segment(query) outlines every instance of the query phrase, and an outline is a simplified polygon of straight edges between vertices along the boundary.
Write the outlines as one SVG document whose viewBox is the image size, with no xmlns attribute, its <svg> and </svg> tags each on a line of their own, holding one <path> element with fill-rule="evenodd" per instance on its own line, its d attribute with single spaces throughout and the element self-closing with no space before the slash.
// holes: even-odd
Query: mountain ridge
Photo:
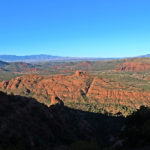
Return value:
<svg viewBox="0 0 150 150">
<path fill-rule="evenodd" d="M 96 60 L 106 60 L 121 59 L 119 58 L 115 58 L 111 57 L 113 58 L 109 57 L 111 58 L 95 57 L 76 57 L 60 56 L 48 55 L 44 54 L 41 54 L 37 55 L 26 55 L 22 56 L 12 55 L 0 55 L 0 61 L 13 62 L 38 62 L 53 61 L 77 61 L 84 60 L 82 61 L 87 60 L 91 61 Z"/>
<path fill-rule="evenodd" d="M 98 61 L 103 60 L 115 60 L 119 59 L 132 58 L 137 58 L 138 56 L 138 58 L 142 57 L 140 58 L 150 57 L 150 54 L 148 54 L 132 57 L 107 57 L 109 58 L 101 57 L 79 57 L 63 56 L 59 56 L 44 54 L 39 54 L 35 55 L 26 55 L 22 56 L 16 55 L 0 55 L 0 61 L 13 62 L 37 62 L 54 61 L 79 61 L 84 60 L 82 61 L 86 60 L 89 61 L 100 60 Z"/>
</svg>

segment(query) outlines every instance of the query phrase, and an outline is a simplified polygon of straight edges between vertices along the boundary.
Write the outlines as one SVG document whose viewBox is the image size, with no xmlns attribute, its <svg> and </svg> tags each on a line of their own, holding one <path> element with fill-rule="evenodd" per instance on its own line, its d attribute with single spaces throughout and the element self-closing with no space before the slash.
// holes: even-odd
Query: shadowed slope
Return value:
<svg viewBox="0 0 150 150">
<path fill-rule="evenodd" d="M 7 150 L 20 150 L 32 149 L 41 150 L 39 149 L 49 150 L 55 147 L 63 145 L 69 145 L 74 142 L 82 140 L 87 141 L 92 141 L 105 144 L 104 139 L 108 138 L 109 134 L 115 133 L 119 131 L 123 120 L 123 118 L 110 117 L 99 114 L 97 114 L 76 110 L 66 107 L 59 103 L 55 103 L 55 104 L 48 107 L 46 105 L 39 103 L 35 100 L 31 98 L 28 98 L 19 96 L 7 95 L 1 92 L 0 93 L 0 115 L 1 113 L 0 122 L 0 148 Z M 110 128 L 110 121 L 112 126 L 116 127 Z"/>
<path fill-rule="evenodd" d="M 116 150 L 116 148 L 122 150 L 126 149 L 130 149 L 141 150 L 149 148 L 149 137 L 150 139 L 149 128 L 150 112 L 149 108 L 142 107 L 136 112 L 131 115 L 126 119 L 122 117 L 115 117 L 111 116 L 81 111 L 73 109 L 63 106 L 61 100 L 56 101 L 57 97 L 53 97 L 55 104 L 53 104 L 49 107 L 43 104 L 39 103 L 33 99 L 19 96 L 7 95 L 4 93 L 0 92 L 0 115 L 1 113 L 0 122 L 0 149 L 5 150 L 44 150 L 72 150 L 77 149 L 81 150 L 85 149 L 84 146 L 90 150 L 97 150 L 99 146 L 103 149 L 104 148 L 109 147 L 110 150 Z"/>
</svg>

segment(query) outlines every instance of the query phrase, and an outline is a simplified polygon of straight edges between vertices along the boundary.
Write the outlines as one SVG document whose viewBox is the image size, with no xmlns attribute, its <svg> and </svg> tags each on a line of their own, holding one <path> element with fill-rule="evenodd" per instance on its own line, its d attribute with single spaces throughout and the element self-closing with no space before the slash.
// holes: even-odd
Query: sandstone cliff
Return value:
<svg viewBox="0 0 150 150">
<path fill-rule="evenodd" d="M 150 69 L 150 64 L 149 63 L 141 62 L 128 62 L 121 64 L 117 65 L 116 70 L 117 71 L 132 71 L 136 72 L 149 71 Z"/>
<path fill-rule="evenodd" d="M 69 76 L 61 75 L 56 75 L 49 77 L 43 77 L 39 75 L 28 75 L 15 78 L 9 81 L 4 81 L 0 82 L 0 90 L 2 91 L 6 91 L 7 93 L 11 93 L 35 98 L 40 102 L 47 104 L 48 106 L 52 103 L 56 103 L 56 99 L 60 99 L 64 101 L 65 102 L 89 102 L 98 103 L 96 102 L 107 104 L 111 103 L 114 104 L 120 104 L 137 108 L 142 105 L 150 105 L 150 93 L 148 92 L 140 92 L 140 90 L 139 89 L 135 87 L 130 85 L 126 85 L 120 82 L 112 81 L 108 80 L 108 79 L 91 76 L 85 72 L 80 71 L 76 71 L 74 75 Z"/>
</svg>

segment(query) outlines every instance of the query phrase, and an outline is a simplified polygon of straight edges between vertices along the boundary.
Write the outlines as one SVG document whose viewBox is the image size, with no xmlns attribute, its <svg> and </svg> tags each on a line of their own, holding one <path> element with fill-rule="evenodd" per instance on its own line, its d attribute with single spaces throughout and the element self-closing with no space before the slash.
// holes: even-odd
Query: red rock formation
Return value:
<svg viewBox="0 0 150 150">
<path fill-rule="evenodd" d="M 81 71 L 79 70 L 75 72 L 75 76 L 86 76 L 87 74 L 87 72 L 85 71 Z"/>
<path fill-rule="evenodd" d="M 33 97 L 37 99 L 38 101 L 43 102 L 49 105 L 52 105 L 60 102 L 59 99 L 64 100 L 62 101 L 83 102 L 87 100 L 90 102 L 111 103 L 115 104 L 113 103 L 121 104 L 129 106 L 138 107 L 141 105 L 149 105 L 150 107 L 150 93 L 148 92 L 140 92 L 140 89 L 130 85 L 128 86 L 122 83 L 117 82 L 113 81 L 109 81 L 108 79 L 102 79 L 95 77 L 94 78 L 83 71 L 76 71 L 76 72 L 73 76 L 56 75 L 49 77 L 44 77 L 37 75 L 29 75 L 18 77 L 9 81 L 6 81 L 0 82 L 0 90 L 5 91 L 9 93 L 28 95 Z"/>
<path fill-rule="evenodd" d="M 60 105 L 62 107 L 64 105 L 62 101 L 55 95 L 52 95 L 51 98 L 51 104 L 49 105 Z"/>
<path fill-rule="evenodd" d="M 133 71 L 138 72 L 150 70 L 150 64 L 146 63 L 136 62 L 125 62 L 127 63 L 117 65 L 116 70 L 117 71 Z"/>
</svg>

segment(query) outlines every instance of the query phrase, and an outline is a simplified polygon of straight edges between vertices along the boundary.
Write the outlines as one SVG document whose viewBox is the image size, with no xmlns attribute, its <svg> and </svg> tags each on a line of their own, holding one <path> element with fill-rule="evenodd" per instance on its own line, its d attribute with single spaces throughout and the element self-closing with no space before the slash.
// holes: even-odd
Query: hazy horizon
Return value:
<svg viewBox="0 0 150 150">
<path fill-rule="evenodd" d="M 97 56 L 94 57 L 90 56 L 92 57 L 88 56 L 90 57 L 84 56 L 64 56 L 58 55 L 44 54 L 39 54 L 41 53 L 37 54 L 36 53 L 34 54 L 26 55 L 22 55 L 8 54 L 0 54 L 0 56 L 15 56 L 19 57 L 32 56 L 52 56 L 61 57 L 65 57 L 80 58 L 131 58 L 129 57 L 133 58 L 131 57 L 137 57 L 141 56 L 150 55 L 150 54 L 146 53 L 146 54 L 135 55 L 137 56 L 134 55 L 132 56 L 128 56 L 116 57 L 109 57 L 111 56 L 105 57 L 98 56 L 96 57 Z"/>
</svg>

